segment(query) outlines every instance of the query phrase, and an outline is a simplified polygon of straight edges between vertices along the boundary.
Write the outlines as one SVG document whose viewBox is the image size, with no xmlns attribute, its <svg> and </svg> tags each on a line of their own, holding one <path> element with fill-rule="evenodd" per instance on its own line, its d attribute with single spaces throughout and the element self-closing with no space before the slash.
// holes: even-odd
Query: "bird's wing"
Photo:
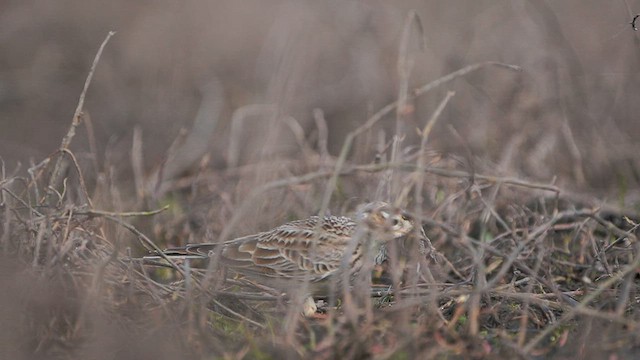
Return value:
<svg viewBox="0 0 640 360">
<path fill-rule="evenodd" d="M 319 217 L 312 217 L 308 219 L 291 222 L 280 226 L 270 231 L 247 237 L 234 240 L 225 244 L 222 251 L 222 258 L 231 266 L 240 271 L 276 277 L 302 278 L 308 275 L 312 279 L 321 279 L 338 269 L 346 247 L 355 227 L 355 223 L 348 218 L 340 217 L 325 217 L 322 224 L 318 224 Z"/>
<path fill-rule="evenodd" d="M 220 260 L 226 265 L 242 273 L 252 273 L 257 275 L 275 277 L 303 278 L 310 275 L 310 280 L 321 279 L 329 275 L 339 268 L 349 241 L 355 231 L 356 225 L 354 221 L 346 217 L 338 217 L 332 216 L 324 217 L 322 224 L 318 224 L 320 218 L 315 216 L 304 220 L 293 221 L 282 225 L 269 231 L 239 238 L 220 244 L 211 243 L 191 244 L 181 248 L 168 249 L 163 252 L 168 256 L 186 258 L 202 258 L 211 257 L 220 250 Z"/>
</svg>

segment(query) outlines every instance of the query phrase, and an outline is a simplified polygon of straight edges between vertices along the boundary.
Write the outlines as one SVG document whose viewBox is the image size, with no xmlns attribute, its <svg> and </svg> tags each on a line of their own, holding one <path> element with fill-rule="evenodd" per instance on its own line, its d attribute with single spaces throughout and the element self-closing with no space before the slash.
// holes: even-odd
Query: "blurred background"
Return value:
<svg viewBox="0 0 640 360">
<path fill-rule="evenodd" d="M 313 109 L 321 109 L 327 124 L 329 153 L 336 156 L 346 135 L 379 109 L 397 98 L 402 85 L 401 69 L 408 70 L 410 90 L 470 64 L 493 60 L 523 67 L 522 73 L 488 67 L 452 82 L 414 101 L 410 112 L 403 118 L 405 145 L 419 140 L 414 128 L 422 128 L 448 90 L 456 92 L 430 137 L 429 149 L 491 163 L 502 173 L 559 185 L 616 199 L 626 205 L 637 200 L 634 191 L 640 179 L 639 150 L 640 45 L 629 21 L 640 9 L 640 1 L 484 1 L 480 0 L 428 1 L 162 1 L 146 2 L 90 1 L 4 1 L 0 17 L 0 154 L 9 173 L 20 163 L 22 169 L 54 152 L 66 132 L 97 49 L 110 30 L 117 31 L 103 53 L 85 103 L 85 114 L 92 124 L 92 134 L 81 129 L 71 148 L 79 157 L 94 152 L 120 166 L 116 170 L 124 179 L 130 176 L 130 155 L 135 129 L 141 137 L 144 171 L 159 167 L 174 142 L 176 159 L 166 163 L 165 176 L 174 177 L 192 170 L 206 153 L 213 168 L 255 163 L 265 159 L 297 157 L 301 138 L 312 143 L 318 134 Z M 405 53 L 412 66 L 398 66 L 402 33 L 412 8 L 421 20 L 421 29 L 414 21 Z M 380 128 L 394 129 L 397 120 L 392 113 Z M 369 154 L 360 154 L 360 161 L 371 162 Z"/>
</svg>

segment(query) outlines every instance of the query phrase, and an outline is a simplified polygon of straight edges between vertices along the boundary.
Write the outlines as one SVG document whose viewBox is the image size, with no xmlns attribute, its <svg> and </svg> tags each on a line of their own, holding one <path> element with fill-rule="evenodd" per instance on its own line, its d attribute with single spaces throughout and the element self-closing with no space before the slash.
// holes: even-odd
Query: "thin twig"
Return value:
<svg viewBox="0 0 640 360">
<path fill-rule="evenodd" d="M 76 211 L 76 214 L 81 215 L 107 216 L 120 217 L 129 217 L 146 216 L 150 216 L 155 215 L 169 209 L 169 205 L 162 207 L 163 208 L 148 211 L 128 212 L 112 212 L 100 210 L 90 209 L 92 210 L 80 210 Z"/>
<path fill-rule="evenodd" d="M 63 152 L 68 149 L 75 134 L 75 128 L 79 125 L 81 120 L 85 97 L 100 58 L 105 47 L 110 38 L 115 35 L 115 31 L 110 31 L 102 43 L 97 52 L 86 80 L 73 116 L 72 121 L 67 133 L 63 138 L 59 150 Z M 60 181 L 63 159 L 59 156 L 55 164 L 48 186 L 55 189 Z"/>
</svg>

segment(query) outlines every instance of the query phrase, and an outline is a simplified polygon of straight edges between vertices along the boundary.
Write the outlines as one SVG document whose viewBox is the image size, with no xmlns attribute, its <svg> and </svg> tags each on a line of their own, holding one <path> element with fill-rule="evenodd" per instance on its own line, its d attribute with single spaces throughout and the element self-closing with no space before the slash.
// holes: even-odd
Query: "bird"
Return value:
<svg viewBox="0 0 640 360">
<path fill-rule="evenodd" d="M 374 265 L 380 265 L 388 258 L 387 247 L 390 241 L 404 237 L 416 229 L 416 223 L 413 217 L 402 209 L 380 201 L 359 205 L 355 218 L 340 216 L 312 216 L 306 219 L 291 221 L 267 231 L 234 239 L 223 243 L 209 243 L 189 244 L 183 247 L 166 249 L 162 252 L 166 257 L 174 259 L 206 259 L 216 257 L 223 266 L 262 285 L 285 291 L 309 283 L 310 296 L 327 295 L 329 280 L 343 270 L 349 271 L 349 278 L 354 279 L 365 266 L 372 261 Z M 144 257 L 150 260 L 160 260 L 159 255 Z M 335 279 L 341 283 L 340 276 Z"/>
</svg>

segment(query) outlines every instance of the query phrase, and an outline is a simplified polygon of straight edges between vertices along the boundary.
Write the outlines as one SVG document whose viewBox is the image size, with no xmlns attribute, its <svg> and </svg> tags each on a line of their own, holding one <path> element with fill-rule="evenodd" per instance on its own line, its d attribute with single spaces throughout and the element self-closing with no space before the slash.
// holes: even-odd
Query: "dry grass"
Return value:
<svg viewBox="0 0 640 360">
<path fill-rule="evenodd" d="M 401 192 L 407 194 L 404 206 L 415 206 L 415 179 L 421 179 L 424 210 L 419 214 L 425 221 L 425 229 L 443 256 L 416 276 L 409 270 L 391 293 L 387 287 L 380 288 L 367 306 L 346 302 L 336 309 L 331 308 L 325 320 L 302 319 L 296 304 L 272 292 L 242 283 L 241 279 L 220 282 L 220 272 L 208 278 L 199 270 L 176 265 L 175 272 L 141 265 L 131 253 L 140 254 L 139 248 L 207 239 L 221 233 L 241 233 L 318 211 L 308 204 L 319 204 L 333 171 L 318 171 L 271 181 L 244 199 L 249 205 L 225 203 L 224 198 L 244 191 L 243 179 L 259 175 L 278 178 L 277 167 L 248 166 L 241 170 L 204 172 L 195 177 L 184 178 L 174 184 L 172 194 L 182 197 L 163 212 L 122 213 L 99 211 L 83 198 L 84 192 L 70 180 L 54 205 L 46 204 L 44 170 L 30 179 L 7 177 L 1 181 L 3 221 L 2 232 L 4 291 L 2 298 L 3 324 L 12 323 L 14 331 L 3 331 L 3 348 L 14 358 L 82 357 L 86 354 L 118 354 L 119 358 L 147 357 L 154 353 L 160 358 L 179 358 L 184 356 L 279 357 L 357 357 L 520 356 L 594 350 L 590 342 L 596 330 L 611 337 L 608 350 L 631 349 L 638 345 L 637 270 L 639 263 L 635 220 L 616 212 L 563 199 L 561 189 L 518 181 L 467 174 L 433 154 L 423 154 L 424 166 L 414 167 L 409 155 L 404 162 L 357 165 L 346 162 L 336 178 L 339 189 L 363 201 L 397 172 L 402 180 Z M 352 198 L 338 193 L 331 204 L 339 204 L 354 204 Z M 94 198 L 117 198 L 110 188 L 96 192 Z M 410 256 L 400 263 L 413 270 L 420 260 Z M 255 211 L 271 215 L 245 222 Z M 353 295 L 362 299 L 371 299 L 370 293 Z M 122 201 L 121 206 L 134 206 L 135 202 Z M 185 276 L 191 281 L 170 283 Z M 315 167 L 308 161 L 297 166 Z M 153 242 L 143 233 L 154 233 Z"/>
<path fill-rule="evenodd" d="M 416 12 L 408 13 L 399 43 L 398 71 L 400 75 L 396 100 L 372 113 L 360 125 L 343 133 L 345 139 L 335 157 L 328 148 L 332 129 L 319 108 L 313 114 L 313 126 L 304 126 L 276 106 L 251 104 L 234 109 L 222 165 L 198 144 L 196 124 L 190 134 L 181 134 L 151 172 L 142 155 L 145 144 L 137 128 L 131 149 L 112 149 L 104 155 L 98 153 L 91 119 L 82 112 L 86 92 L 108 36 L 96 57 L 71 125 L 58 151 L 24 171 L 8 172 L 3 163 L 0 183 L 0 305 L 0 359 L 46 359 L 317 358 L 439 359 L 444 358 L 634 358 L 640 348 L 638 210 L 623 201 L 621 207 L 558 185 L 510 175 L 504 165 L 515 161 L 510 149 L 527 146 L 524 137 L 515 136 L 497 166 L 477 157 L 456 128 L 449 126 L 449 136 L 462 145 L 459 152 L 445 153 L 431 150 L 433 132 L 456 95 L 445 87 L 461 78 L 490 72 L 499 76 L 519 76 L 520 67 L 496 62 L 475 63 L 413 89 L 409 82 L 414 64 L 409 48 L 412 36 L 422 39 L 423 26 Z M 222 241 L 265 230 L 289 220 L 327 213 L 344 214 L 371 199 L 388 201 L 408 209 L 421 223 L 439 254 L 424 257 L 411 237 L 398 243 L 386 268 L 376 273 L 376 285 L 358 284 L 320 319 L 302 318 L 299 306 L 306 292 L 294 288 L 285 295 L 241 278 L 228 278 L 215 261 L 206 264 L 170 262 L 168 266 L 152 266 L 139 260 L 150 251 L 189 243 Z M 563 166 L 577 183 L 584 182 L 584 155 L 573 141 L 576 137 L 566 121 L 560 131 L 567 144 L 570 164 Z M 415 130 L 410 119 L 421 100 L 433 103 L 430 118 Z M 71 145 L 84 120 L 89 151 L 79 158 Z M 269 129 L 286 130 L 297 150 L 284 155 L 276 150 L 282 137 Z M 546 149 L 533 146 L 530 162 Z M 252 116 L 268 124 L 263 134 Z M 125 179 L 117 176 L 124 167 L 133 169 Z M 131 164 L 119 162 L 128 153 Z M 206 154 L 191 160 L 198 151 Z"/>
</svg>

